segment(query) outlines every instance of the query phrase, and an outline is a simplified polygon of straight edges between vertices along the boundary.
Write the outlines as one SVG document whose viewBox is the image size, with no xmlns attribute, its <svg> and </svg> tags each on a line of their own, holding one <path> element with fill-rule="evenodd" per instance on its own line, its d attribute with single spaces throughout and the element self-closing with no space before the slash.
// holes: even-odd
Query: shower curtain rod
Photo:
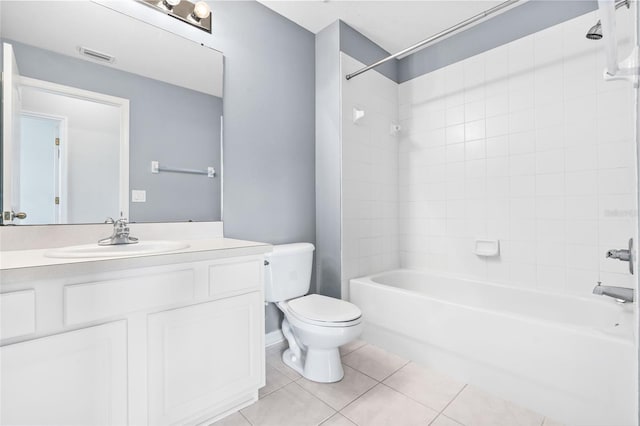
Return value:
<svg viewBox="0 0 640 426">
<path fill-rule="evenodd" d="M 445 36 L 480 20 L 509 6 L 521 0 L 508 0 L 463 21 L 436 34 L 388 57 L 384 58 L 353 73 L 346 75 L 346 79 L 349 80 L 380 65 L 398 57 L 404 55 Z"/>
</svg>

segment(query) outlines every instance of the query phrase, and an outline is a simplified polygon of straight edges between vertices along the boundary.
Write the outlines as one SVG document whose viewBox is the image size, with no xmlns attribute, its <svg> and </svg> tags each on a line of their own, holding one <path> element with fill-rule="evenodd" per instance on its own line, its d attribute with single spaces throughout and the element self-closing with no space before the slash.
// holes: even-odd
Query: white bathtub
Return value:
<svg viewBox="0 0 640 426">
<path fill-rule="evenodd" d="M 362 309 L 365 325 L 364 340 L 441 371 L 552 418 L 573 425 L 637 425 L 637 359 L 634 348 L 634 317 L 632 304 L 621 305 L 603 296 L 579 298 L 514 288 L 408 270 L 398 270 L 350 280 L 350 300 Z"/>
</svg>

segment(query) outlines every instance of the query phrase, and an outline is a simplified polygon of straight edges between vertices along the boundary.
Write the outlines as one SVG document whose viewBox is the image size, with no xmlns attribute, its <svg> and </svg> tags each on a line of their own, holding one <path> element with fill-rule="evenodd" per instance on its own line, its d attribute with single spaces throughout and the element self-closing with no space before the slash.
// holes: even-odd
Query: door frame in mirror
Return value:
<svg viewBox="0 0 640 426">
<path fill-rule="evenodd" d="M 113 96 L 41 80 L 20 76 L 19 86 L 40 90 L 46 92 L 98 103 L 115 107 L 119 109 L 120 115 L 119 144 L 119 207 L 120 217 L 129 218 L 129 137 L 130 115 L 130 107 L 128 99 Z M 10 172 L 6 168 L 3 172 L 3 181 L 8 177 L 7 173 Z M 3 205 L 3 211 L 6 211 L 8 206 Z"/>
</svg>

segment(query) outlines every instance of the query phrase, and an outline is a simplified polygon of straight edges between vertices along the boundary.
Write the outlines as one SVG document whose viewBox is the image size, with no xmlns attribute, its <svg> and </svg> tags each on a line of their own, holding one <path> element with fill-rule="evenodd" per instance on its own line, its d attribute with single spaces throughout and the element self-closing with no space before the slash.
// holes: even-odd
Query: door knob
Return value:
<svg viewBox="0 0 640 426">
<path fill-rule="evenodd" d="M 27 214 L 23 212 L 16 213 L 13 211 L 7 211 L 3 212 L 3 220 L 7 222 L 13 221 L 15 219 L 25 219 L 27 216 Z"/>
</svg>

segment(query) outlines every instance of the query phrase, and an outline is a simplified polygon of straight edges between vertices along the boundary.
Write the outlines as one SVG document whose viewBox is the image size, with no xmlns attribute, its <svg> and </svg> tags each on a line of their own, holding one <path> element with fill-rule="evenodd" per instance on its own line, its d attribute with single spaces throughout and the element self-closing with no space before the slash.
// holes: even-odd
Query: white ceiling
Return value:
<svg viewBox="0 0 640 426">
<path fill-rule="evenodd" d="M 257 0 L 266 6 L 314 33 L 318 32 L 339 18 L 392 54 L 397 52 L 498 4 L 503 1 L 471 0 L 460 1 L 456 0 L 415 0 L 411 1 L 401 0 L 296 0 Z"/>
</svg>

